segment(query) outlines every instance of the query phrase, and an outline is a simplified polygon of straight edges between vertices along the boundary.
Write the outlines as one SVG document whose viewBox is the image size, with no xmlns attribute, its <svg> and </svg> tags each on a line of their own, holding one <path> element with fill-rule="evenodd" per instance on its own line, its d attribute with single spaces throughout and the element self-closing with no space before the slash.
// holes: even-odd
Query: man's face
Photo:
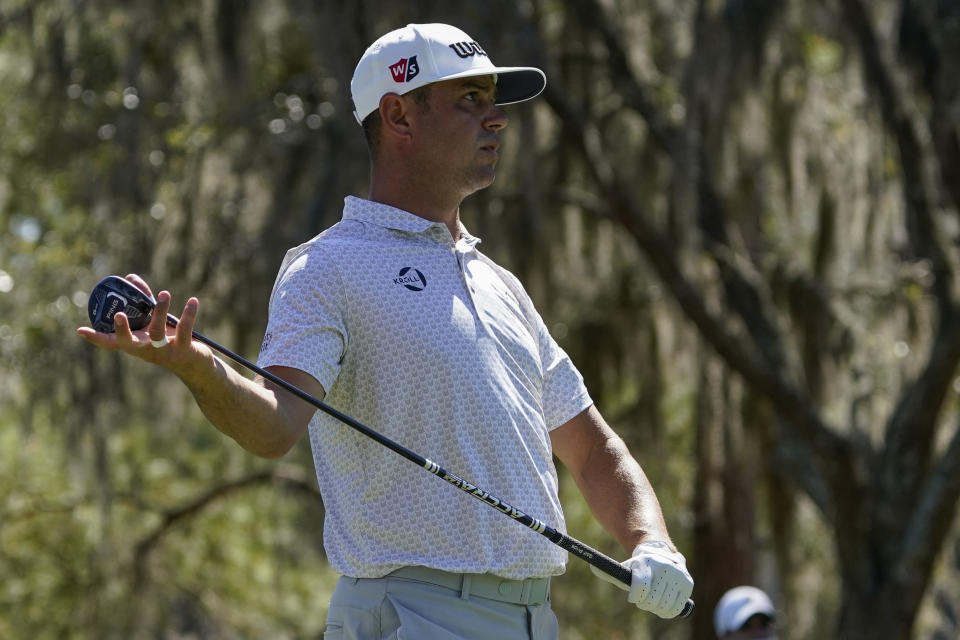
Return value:
<svg viewBox="0 0 960 640">
<path fill-rule="evenodd" d="M 724 640 L 776 640 L 776 635 L 773 620 L 768 616 L 761 614 L 755 614 L 746 621 L 746 622 L 739 630 L 731 632 L 724 636 Z"/>
<path fill-rule="evenodd" d="M 423 166 L 439 184 L 454 190 L 463 197 L 489 185 L 494 181 L 499 145 L 499 132 L 507 125 L 507 118 L 501 109 L 495 105 L 496 86 L 492 76 L 481 76 L 440 82 L 431 86 L 426 109 L 421 105 L 416 117 L 417 126 L 416 131 L 418 155 Z"/>
</svg>

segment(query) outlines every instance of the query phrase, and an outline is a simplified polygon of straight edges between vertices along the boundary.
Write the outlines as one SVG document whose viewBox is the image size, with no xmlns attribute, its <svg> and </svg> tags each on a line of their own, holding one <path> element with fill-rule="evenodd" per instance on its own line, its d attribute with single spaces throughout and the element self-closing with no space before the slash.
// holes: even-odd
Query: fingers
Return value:
<svg viewBox="0 0 960 640">
<path fill-rule="evenodd" d="M 104 333 L 98 332 L 90 327 L 81 327 L 76 330 L 77 334 L 92 344 L 99 347 L 110 350 L 116 349 L 116 336 L 112 333 Z"/>
<path fill-rule="evenodd" d="M 191 297 L 186 304 L 182 315 L 177 325 L 176 332 L 176 340 L 178 344 L 189 344 L 192 339 L 192 333 L 199 310 L 199 303 L 196 297 Z"/>
<path fill-rule="evenodd" d="M 152 313 L 151 319 L 147 329 L 152 346 L 156 348 L 161 348 L 166 345 L 167 341 L 166 328 L 166 321 L 171 302 L 171 297 L 168 291 L 161 291 L 157 297 L 157 304 Z"/>
<path fill-rule="evenodd" d="M 171 304 L 171 294 L 165 290 L 157 294 L 156 303 L 147 326 L 136 331 L 131 330 L 129 320 L 122 311 L 113 316 L 113 333 L 100 333 L 89 327 L 81 327 L 77 329 L 77 334 L 92 344 L 110 350 L 118 350 L 164 366 L 183 359 L 192 342 L 192 334 L 199 308 L 198 298 L 192 297 L 187 301 L 182 315 L 176 325 L 176 330 L 169 329 L 167 321 Z M 148 289 L 142 279 L 133 274 L 127 278 L 146 292 Z"/>
<path fill-rule="evenodd" d="M 631 568 L 633 579 L 628 600 L 640 608 L 647 610 L 662 618 L 674 618 L 682 612 L 693 589 L 693 580 L 686 568 L 682 553 L 669 551 L 661 545 L 648 544 L 638 546 L 633 557 L 623 563 Z"/>
<path fill-rule="evenodd" d="M 138 345 L 138 341 L 130 328 L 129 321 L 125 313 L 119 312 L 114 317 L 114 330 L 115 344 L 116 348 L 124 350 L 130 350 Z"/>
<path fill-rule="evenodd" d="M 672 607 L 671 604 L 665 596 L 672 585 L 670 581 L 672 576 L 666 575 L 668 570 L 661 568 L 658 570 L 654 571 L 649 582 L 646 586 L 646 591 L 639 600 L 638 603 L 642 602 L 647 610 L 649 610 L 661 617 L 670 617 L 666 615 Z"/>
<path fill-rule="evenodd" d="M 125 279 L 133 284 L 142 291 L 151 297 L 153 297 L 152 291 L 147 283 L 137 274 L 132 273 L 127 275 L 123 278 Z"/>
<path fill-rule="evenodd" d="M 657 607 L 650 610 L 661 618 L 670 619 L 677 617 L 683 613 L 689 599 L 691 592 L 684 583 L 672 583 L 662 594 Z"/>
<path fill-rule="evenodd" d="M 123 353 L 162 367 L 178 375 L 193 371 L 214 361 L 213 353 L 203 342 L 193 340 L 193 328 L 198 314 L 199 304 L 195 297 L 191 297 L 185 305 L 182 318 L 177 320 L 169 313 L 172 303 L 170 291 L 162 290 L 151 302 L 150 317 L 145 326 L 132 330 L 130 319 L 121 311 L 112 316 L 113 323 L 112 332 L 107 331 L 99 332 L 89 326 L 77 328 L 77 334 L 90 343 L 104 349 Z M 148 296 L 153 297 L 152 291 L 144 280 L 135 274 L 128 274 L 125 280 Z"/>
<path fill-rule="evenodd" d="M 118 312 L 113 318 L 113 332 L 109 333 L 99 332 L 90 327 L 81 327 L 77 329 L 77 334 L 96 346 L 111 350 L 126 349 L 135 344 L 136 340 L 131 332 L 127 316 L 122 312 Z"/>
<path fill-rule="evenodd" d="M 662 618 L 673 618 L 680 614 L 689 596 L 689 591 L 685 591 L 685 579 L 675 570 L 669 567 L 661 567 L 655 569 L 644 577 L 639 571 L 634 574 L 634 584 L 629 599 L 639 608 L 649 611 Z"/>
</svg>

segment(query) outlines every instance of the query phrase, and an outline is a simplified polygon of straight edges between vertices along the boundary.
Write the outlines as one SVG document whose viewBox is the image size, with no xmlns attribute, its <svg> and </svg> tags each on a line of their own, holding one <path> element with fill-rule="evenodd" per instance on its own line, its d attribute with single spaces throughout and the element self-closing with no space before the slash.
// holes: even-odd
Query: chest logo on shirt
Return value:
<svg viewBox="0 0 960 640">
<path fill-rule="evenodd" d="M 410 267 L 404 267 L 399 272 L 398 277 L 393 279 L 393 283 L 404 286 L 407 289 L 413 291 L 423 291 L 427 285 L 427 281 L 423 274 L 417 269 Z"/>
</svg>

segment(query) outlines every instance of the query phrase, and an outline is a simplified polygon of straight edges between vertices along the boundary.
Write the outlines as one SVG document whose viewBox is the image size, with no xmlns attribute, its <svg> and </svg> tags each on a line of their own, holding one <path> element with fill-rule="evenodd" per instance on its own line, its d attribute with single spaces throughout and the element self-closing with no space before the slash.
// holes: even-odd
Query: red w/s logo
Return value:
<svg viewBox="0 0 960 640">
<path fill-rule="evenodd" d="M 398 83 L 407 82 L 414 78 L 419 72 L 419 68 L 416 55 L 409 58 L 402 58 L 397 62 L 389 66 L 390 72 L 394 81 Z"/>
</svg>

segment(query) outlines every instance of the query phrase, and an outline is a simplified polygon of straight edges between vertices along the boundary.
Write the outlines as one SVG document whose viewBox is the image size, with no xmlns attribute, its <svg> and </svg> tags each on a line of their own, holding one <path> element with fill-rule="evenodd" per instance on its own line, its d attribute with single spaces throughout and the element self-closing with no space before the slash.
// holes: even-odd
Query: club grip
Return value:
<svg viewBox="0 0 960 640">
<path fill-rule="evenodd" d="M 632 583 L 632 572 L 627 567 L 606 555 L 578 541 L 558 532 L 556 542 L 565 549 L 616 579 L 629 589 Z M 688 599 L 677 618 L 687 618 L 692 614 L 696 606 L 692 599 Z"/>
</svg>

